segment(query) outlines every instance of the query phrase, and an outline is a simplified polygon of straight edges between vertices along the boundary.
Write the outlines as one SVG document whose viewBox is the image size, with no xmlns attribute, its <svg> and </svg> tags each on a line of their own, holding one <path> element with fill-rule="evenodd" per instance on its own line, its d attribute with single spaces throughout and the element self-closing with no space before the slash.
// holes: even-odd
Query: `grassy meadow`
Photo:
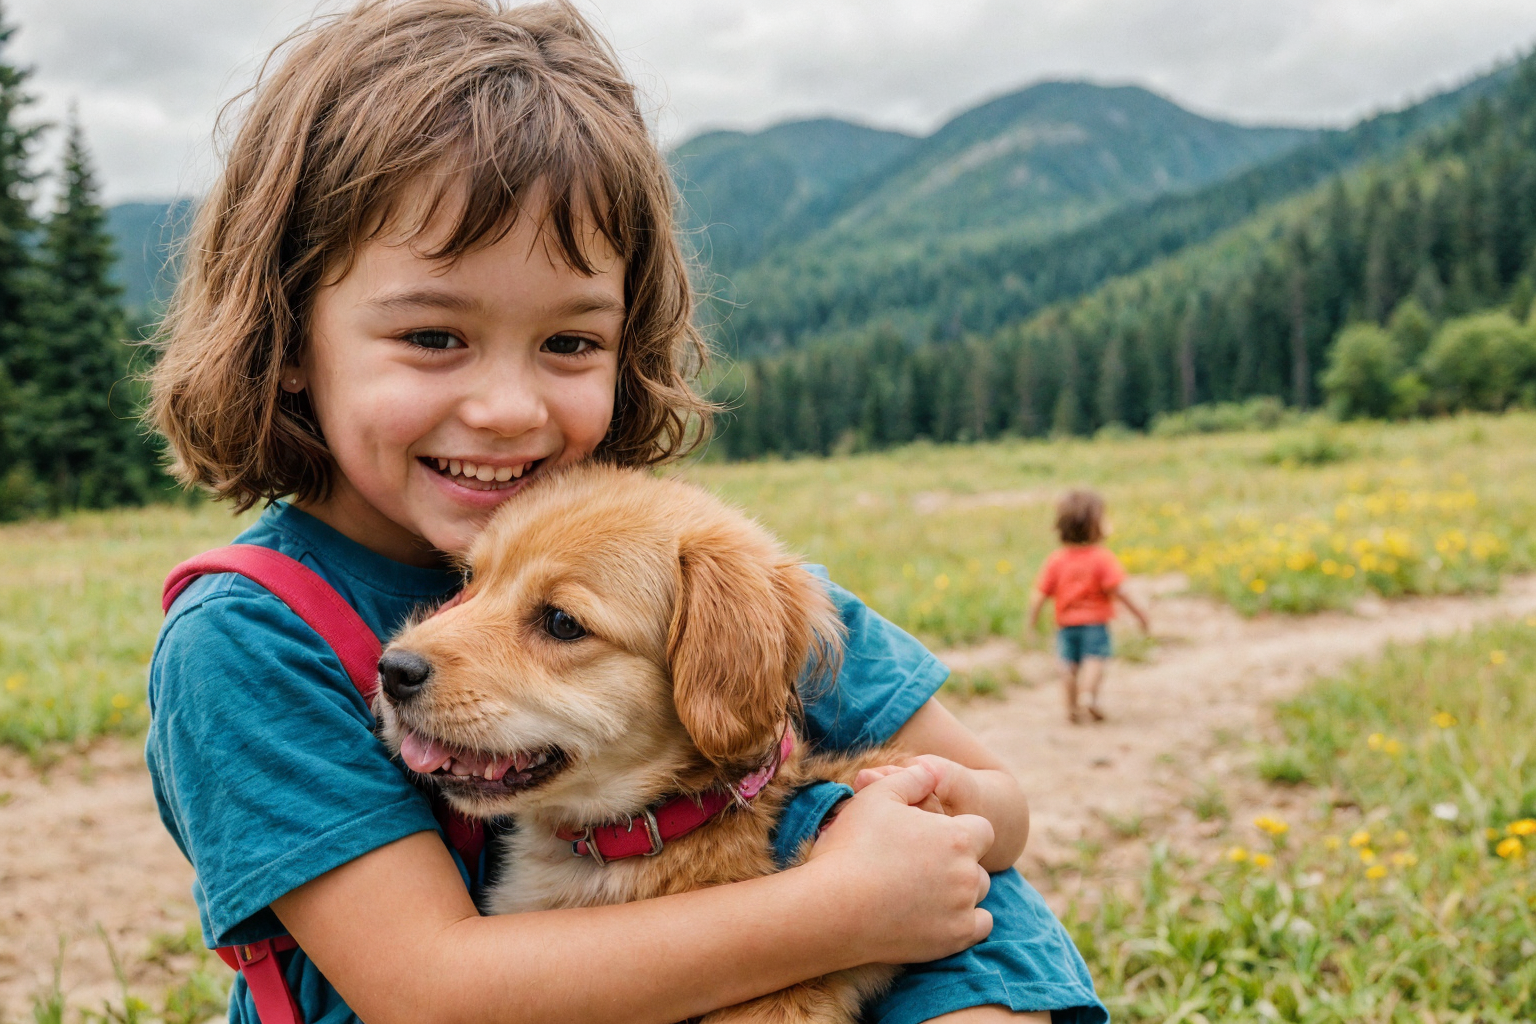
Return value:
<svg viewBox="0 0 1536 1024">
<path fill-rule="evenodd" d="M 805 558 L 828 565 L 832 575 L 894 621 L 936 647 L 1017 634 L 1035 571 L 1053 546 L 1052 503 L 1063 487 L 1079 483 L 1101 488 L 1109 499 L 1115 549 L 1134 573 L 1184 573 L 1193 587 L 1222 597 L 1245 612 L 1302 612 L 1347 604 L 1362 595 L 1478 591 L 1495 587 L 1501 574 L 1536 569 L 1536 414 L 1522 413 L 1391 425 L 1302 424 L 1277 431 L 1165 438 L 1135 436 L 1044 442 L 1008 441 L 964 447 L 919 445 L 877 454 L 744 464 L 696 463 L 680 472 L 751 511 Z M 144 727 L 143 677 L 159 621 L 159 580 L 177 560 L 227 541 L 240 528 L 222 507 L 161 506 L 0 527 L 0 741 L 30 752 L 107 733 L 136 734 Z"/>
<path fill-rule="evenodd" d="M 1283 736 L 1259 763 L 1294 765 L 1293 784 L 1311 786 L 1312 812 L 1296 822 L 1268 816 L 1229 825 L 1230 847 L 1203 862 L 1158 848 L 1140 891 L 1107 895 L 1068 921 L 1117 1020 L 1163 1024 L 1286 1021 L 1310 1024 L 1469 1022 L 1500 1024 L 1536 1019 L 1536 761 L 1531 757 L 1536 728 L 1536 617 L 1458 637 L 1391 649 L 1381 660 L 1321 683 L 1278 709 Z"/>
</svg>

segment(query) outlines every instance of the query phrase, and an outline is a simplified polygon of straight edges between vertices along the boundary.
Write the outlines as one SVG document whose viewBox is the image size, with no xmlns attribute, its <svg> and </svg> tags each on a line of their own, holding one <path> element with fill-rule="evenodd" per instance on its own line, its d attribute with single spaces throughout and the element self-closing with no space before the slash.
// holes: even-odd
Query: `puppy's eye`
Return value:
<svg viewBox="0 0 1536 1024">
<path fill-rule="evenodd" d="M 563 610 L 556 608 L 552 608 L 546 613 L 543 624 L 546 632 L 555 639 L 568 642 L 578 640 L 586 636 L 587 632 L 575 618 Z"/>
</svg>

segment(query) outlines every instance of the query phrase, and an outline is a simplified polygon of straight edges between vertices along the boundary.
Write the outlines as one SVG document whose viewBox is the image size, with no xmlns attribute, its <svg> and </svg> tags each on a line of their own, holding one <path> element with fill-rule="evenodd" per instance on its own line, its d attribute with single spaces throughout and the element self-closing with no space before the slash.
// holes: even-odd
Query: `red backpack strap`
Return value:
<svg viewBox="0 0 1536 1024">
<path fill-rule="evenodd" d="M 381 652 L 381 642 L 353 608 L 321 576 L 294 559 L 275 550 L 257 545 L 237 544 L 213 550 L 183 562 L 170 572 L 164 584 L 162 605 L 166 613 L 183 590 L 200 576 L 221 573 L 236 573 L 254 581 L 279 598 L 330 645 L 356 689 L 370 705 L 377 688 L 377 665 Z"/>
<path fill-rule="evenodd" d="M 208 574 L 235 573 L 254 581 L 280 599 L 331 646 L 356 689 L 370 706 L 377 689 L 377 665 L 382 649 L 380 641 L 352 607 L 322 577 L 293 558 L 259 545 L 235 544 L 207 552 L 177 565 L 166 578 L 161 606 L 167 614 L 176 598 L 196 579 Z M 276 953 L 298 947 L 291 937 L 285 937 L 215 950 L 226 963 L 246 977 L 261 1024 L 303 1024 L 302 1016 L 276 958 Z M 434 813 L 471 874 L 476 874 L 479 856 L 486 840 L 482 824 L 459 815 L 440 800 L 434 800 Z"/>
<path fill-rule="evenodd" d="M 302 1014 L 275 954 L 298 947 L 292 937 L 283 937 L 216 949 L 217 954 L 232 968 L 244 976 L 256 1007 L 259 1024 L 303 1024 Z"/>
</svg>

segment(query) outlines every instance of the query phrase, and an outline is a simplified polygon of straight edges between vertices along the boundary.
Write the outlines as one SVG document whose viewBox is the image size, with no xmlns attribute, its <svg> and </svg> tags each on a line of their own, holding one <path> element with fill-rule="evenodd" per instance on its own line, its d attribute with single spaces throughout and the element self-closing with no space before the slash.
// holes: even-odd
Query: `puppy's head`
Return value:
<svg viewBox="0 0 1536 1024">
<path fill-rule="evenodd" d="M 758 525 L 698 488 L 631 470 L 589 465 L 547 479 L 499 510 L 468 555 L 469 583 L 458 601 L 402 630 L 383 652 L 378 710 L 385 736 L 414 771 L 432 778 L 462 812 L 482 816 L 529 812 L 570 823 L 612 820 L 644 807 L 670 791 L 700 791 L 745 774 L 769 758 L 796 703 L 796 682 L 808 664 L 826 667 L 834 657 L 842 626 L 823 588 Z"/>
</svg>

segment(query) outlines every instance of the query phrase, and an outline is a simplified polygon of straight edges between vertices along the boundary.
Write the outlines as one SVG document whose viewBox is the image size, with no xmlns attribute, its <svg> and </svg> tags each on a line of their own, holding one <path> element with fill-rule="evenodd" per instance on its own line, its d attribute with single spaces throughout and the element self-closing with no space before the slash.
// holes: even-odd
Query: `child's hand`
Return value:
<svg viewBox="0 0 1536 1024">
<path fill-rule="evenodd" d="M 984 806 L 979 777 L 976 770 L 936 755 L 924 754 L 911 759 L 911 764 L 924 763 L 938 779 L 934 793 L 915 805 L 925 810 L 952 815 L 982 813 Z M 856 793 L 879 779 L 903 770 L 901 766 L 889 765 L 862 770 L 854 780 L 853 787 Z"/>
<path fill-rule="evenodd" d="M 834 917 L 853 930 L 848 938 L 861 950 L 863 962 L 909 963 L 933 961 L 960 951 L 988 936 L 992 926 L 991 914 L 975 905 L 989 892 L 990 880 L 979 862 L 993 845 L 994 832 L 988 820 L 974 815 L 949 816 L 922 812 L 919 805 L 934 797 L 941 780 L 932 766 L 920 763 L 894 770 L 877 769 L 816 841 L 805 868 L 832 874 L 826 891 L 848 901 Z"/>
</svg>

